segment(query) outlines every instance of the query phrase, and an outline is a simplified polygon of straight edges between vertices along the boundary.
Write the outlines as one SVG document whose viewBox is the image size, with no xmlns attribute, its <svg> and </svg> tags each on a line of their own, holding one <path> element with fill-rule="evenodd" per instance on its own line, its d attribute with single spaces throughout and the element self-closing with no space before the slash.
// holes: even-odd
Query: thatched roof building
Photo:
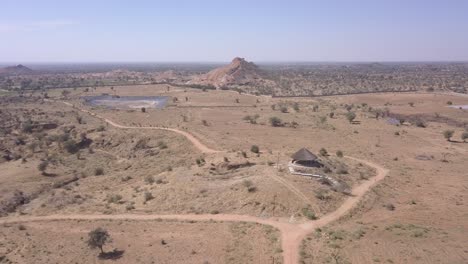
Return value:
<svg viewBox="0 0 468 264">
<path fill-rule="evenodd" d="M 318 167 L 322 166 L 318 160 L 318 157 L 307 149 L 305 148 L 301 148 L 300 150 L 295 153 L 291 156 L 293 160 L 292 161 L 293 163 L 298 164 L 304 166 L 314 167 Z"/>
</svg>

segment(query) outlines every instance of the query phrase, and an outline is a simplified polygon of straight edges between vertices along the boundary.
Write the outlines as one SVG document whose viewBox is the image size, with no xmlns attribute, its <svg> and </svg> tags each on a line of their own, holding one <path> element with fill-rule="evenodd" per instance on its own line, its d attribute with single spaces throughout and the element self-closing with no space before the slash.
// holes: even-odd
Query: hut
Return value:
<svg viewBox="0 0 468 264">
<path fill-rule="evenodd" d="M 301 148 L 301 149 L 292 155 L 292 164 L 301 166 L 310 167 L 320 167 L 323 165 L 318 161 L 318 157 L 311 152 L 307 149 L 305 148 Z"/>
</svg>

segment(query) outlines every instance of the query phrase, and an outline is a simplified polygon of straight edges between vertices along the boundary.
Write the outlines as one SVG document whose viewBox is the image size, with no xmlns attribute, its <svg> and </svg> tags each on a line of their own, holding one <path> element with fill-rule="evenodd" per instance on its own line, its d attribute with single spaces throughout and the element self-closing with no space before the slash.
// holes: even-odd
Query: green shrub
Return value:
<svg viewBox="0 0 468 264">
<path fill-rule="evenodd" d="M 351 123 L 355 120 L 356 116 L 357 115 L 353 112 L 348 112 L 347 114 L 346 112 L 346 117 L 349 122 Z"/>
<path fill-rule="evenodd" d="M 75 140 L 71 139 L 68 139 L 68 140 L 64 142 L 64 147 L 66 150 L 68 152 L 72 154 L 78 152 L 79 148 Z"/>
<path fill-rule="evenodd" d="M 252 151 L 250 152 L 257 153 L 258 154 L 260 150 L 259 151 L 259 147 L 256 145 L 252 145 L 250 150 Z"/>
<path fill-rule="evenodd" d="M 104 169 L 100 167 L 96 168 L 95 167 L 94 174 L 95 176 L 99 176 L 104 174 Z"/>
<path fill-rule="evenodd" d="M 309 219 L 310 220 L 316 220 L 317 218 L 317 217 L 314 212 L 310 210 L 311 209 L 307 207 L 302 209 L 302 215 Z"/>
<path fill-rule="evenodd" d="M 321 148 L 319 151 L 320 155 L 323 156 L 328 156 L 328 153 L 326 149 L 325 148 Z"/>
<path fill-rule="evenodd" d="M 342 151 L 340 150 L 339 149 L 336 153 L 336 156 L 342 158 L 344 155 Z"/>
<path fill-rule="evenodd" d="M 148 192 L 148 191 L 144 193 L 144 202 L 146 202 L 150 200 L 154 199 L 154 197 L 151 192 Z"/>
<path fill-rule="evenodd" d="M 446 141 L 451 141 L 452 135 L 453 137 L 454 131 L 452 130 L 445 130 L 443 133 L 444 138 L 448 140 Z"/>
<path fill-rule="evenodd" d="M 154 177 L 151 175 L 149 175 L 145 177 L 145 182 L 148 184 L 153 184 L 155 181 Z"/>
</svg>

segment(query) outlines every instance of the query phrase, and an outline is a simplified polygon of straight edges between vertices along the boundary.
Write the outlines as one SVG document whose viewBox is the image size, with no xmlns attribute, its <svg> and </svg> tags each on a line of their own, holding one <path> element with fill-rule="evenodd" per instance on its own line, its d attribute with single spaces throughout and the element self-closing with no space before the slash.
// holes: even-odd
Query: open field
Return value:
<svg viewBox="0 0 468 264">
<path fill-rule="evenodd" d="M 262 226 L 229 221 L 213 223 L 204 221 L 194 223 L 155 221 L 84 219 L 76 226 L 78 220 L 24 221 L 26 230 L 19 232 L 16 223 L 4 223 L 11 226 L 1 230 L 9 252 L 0 252 L 12 261 L 35 262 L 74 262 L 85 254 L 89 262 L 96 258 L 82 241 L 78 242 L 79 247 L 63 246 L 71 251 L 62 256 L 35 254 L 40 251 L 51 252 L 57 249 L 57 242 L 38 244 L 42 237 L 53 228 L 58 241 L 79 239 L 96 226 L 105 226 L 114 238 L 114 247 L 125 251 L 121 262 L 151 263 L 152 259 L 166 263 L 261 263 L 281 263 L 281 251 L 286 263 L 334 263 L 337 258 L 343 263 L 428 263 L 465 263 L 468 259 L 468 253 L 460 246 L 468 243 L 462 234 L 468 231 L 466 202 L 468 145 L 460 139 L 468 121 L 468 111 L 447 106 L 468 104 L 468 97 L 437 93 L 403 93 L 367 94 L 316 98 L 275 98 L 218 90 L 204 90 L 162 85 L 105 87 L 89 90 L 79 88 L 64 94 L 62 89 L 48 90 L 48 98 L 6 96 L 1 98 L 2 130 L 1 145 L 6 157 L 0 165 L 0 193 L 5 221 L 46 215 L 211 215 L 219 221 L 248 216 L 247 222 L 264 222 L 279 229 L 281 241 L 268 238 L 273 233 Z M 323 167 L 314 169 L 314 173 L 327 175 L 353 188 L 352 196 L 334 190 L 327 185 L 306 177 L 290 174 L 287 167 L 291 155 L 304 146 L 318 156 Z M 87 105 L 80 97 L 104 94 L 123 96 L 169 96 L 168 105 L 162 109 L 109 109 Z M 174 248 L 161 247 L 160 240 L 174 235 Z M 55 123 L 57 127 L 38 131 L 36 124 Z M 446 129 L 455 131 L 450 142 L 442 134 Z M 50 161 L 44 173 L 37 169 L 44 160 Z M 28 120 L 33 121 L 31 131 L 23 129 Z M 281 121 L 276 127 L 270 123 L 273 116 Z M 21 250 L 10 249 L 14 243 L 24 245 Z M 349 112 L 355 113 L 355 120 L 348 121 Z M 78 149 L 68 149 L 71 139 Z M 259 151 L 251 151 L 252 144 L 258 146 Z M 336 152 L 341 151 L 346 157 L 337 157 Z M 251 245 L 254 236 L 259 242 Z M 61 141 L 64 133 L 70 136 Z M 60 230 L 68 230 L 62 237 Z"/>
</svg>

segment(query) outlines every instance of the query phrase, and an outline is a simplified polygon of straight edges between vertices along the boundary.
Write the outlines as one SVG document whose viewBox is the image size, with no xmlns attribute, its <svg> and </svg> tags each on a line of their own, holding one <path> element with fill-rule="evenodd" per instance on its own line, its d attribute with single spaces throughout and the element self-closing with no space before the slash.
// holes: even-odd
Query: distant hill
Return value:
<svg viewBox="0 0 468 264">
<path fill-rule="evenodd" d="M 19 65 L 0 68 L 0 75 L 25 75 L 34 73 L 35 72 L 31 69 L 27 67 L 20 64 Z"/>
<path fill-rule="evenodd" d="M 263 80 L 263 74 L 259 69 L 257 65 L 252 62 L 248 62 L 243 58 L 235 57 L 230 64 L 225 66 L 214 69 L 205 74 L 198 76 L 192 80 L 192 83 L 207 85 L 213 86 L 217 88 L 221 88 L 241 85 L 245 85 L 254 84 L 259 81 Z"/>
</svg>

